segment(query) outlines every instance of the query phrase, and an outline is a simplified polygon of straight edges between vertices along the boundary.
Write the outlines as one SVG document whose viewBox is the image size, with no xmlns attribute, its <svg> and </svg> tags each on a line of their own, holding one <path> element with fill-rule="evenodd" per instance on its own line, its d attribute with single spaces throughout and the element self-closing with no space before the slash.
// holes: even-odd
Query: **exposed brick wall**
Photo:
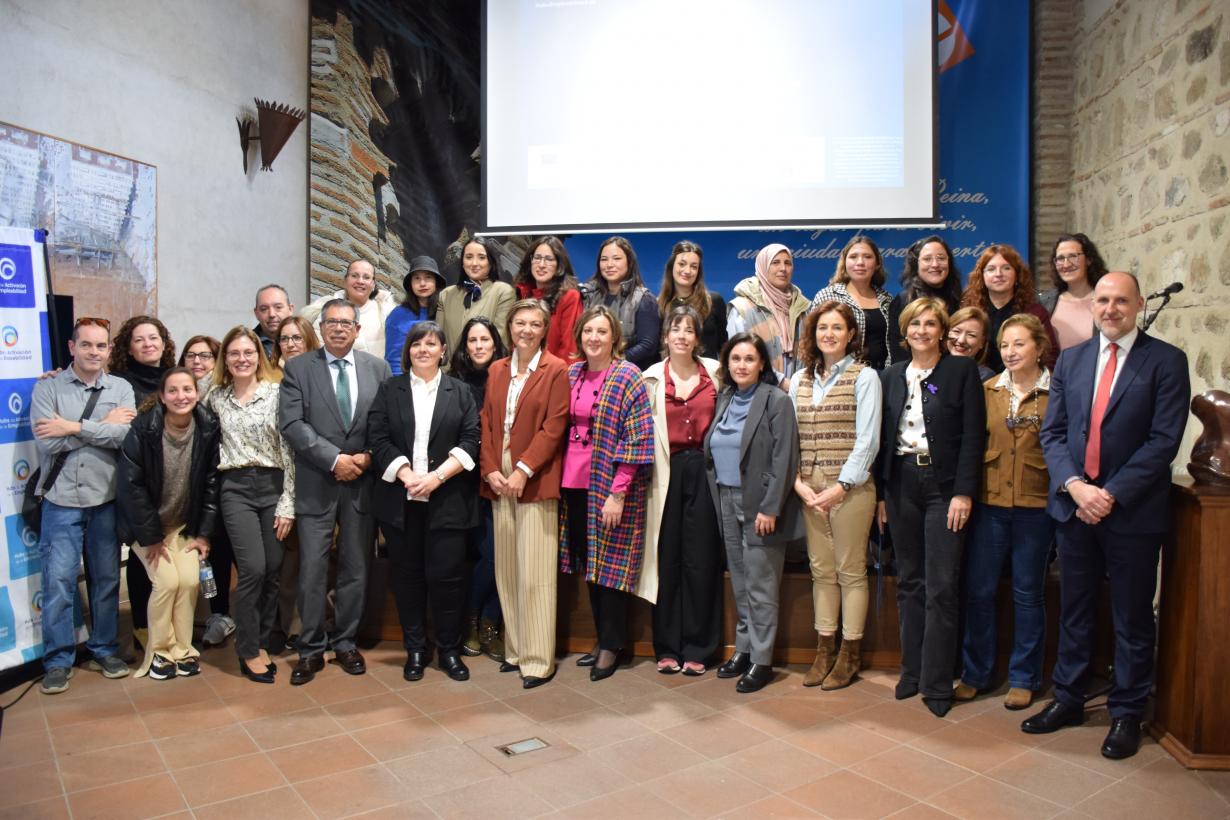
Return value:
<svg viewBox="0 0 1230 820">
<path fill-rule="evenodd" d="M 1223 0 L 1086 0 L 1075 6 L 1076 27 L 1072 33 L 1073 109 L 1072 177 L 1069 188 L 1068 220 L 1072 228 L 1094 236 L 1109 266 L 1137 273 L 1147 293 L 1179 280 L 1186 286 L 1159 318 L 1152 332 L 1184 349 L 1189 356 L 1194 393 L 1226 388 L 1230 378 L 1227 306 L 1230 301 L 1230 183 L 1230 5 Z M 1201 424 L 1191 418 L 1177 466 L 1184 467 Z"/>
<path fill-rule="evenodd" d="M 1056 235 L 1080 229 L 1068 227 L 1072 160 L 1074 89 L 1072 52 L 1075 17 L 1071 0 L 1035 0 L 1033 10 L 1034 48 L 1032 58 L 1032 120 L 1033 136 L 1032 247 L 1029 254 L 1035 276 L 1041 288 L 1050 287 L 1049 255 Z"/>
</svg>

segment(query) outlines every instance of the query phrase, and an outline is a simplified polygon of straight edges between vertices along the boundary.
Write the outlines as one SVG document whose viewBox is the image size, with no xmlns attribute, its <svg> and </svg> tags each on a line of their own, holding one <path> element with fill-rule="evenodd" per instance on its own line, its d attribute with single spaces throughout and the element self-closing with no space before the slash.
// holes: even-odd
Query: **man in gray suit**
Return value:
<svg viewBox="0 0 1230 820">
<path fill-rule="evenodd" d="M 366 672 L 365 662 L 354 643 L 364 608 L 367 573 L 373 548 L 373 520 L 370 513 L 371 485 L 371 456 L 366 450 L 366 422 L 368 411 L 379 385 L 391 375 L 387 361 L 352 348 L 359 332 L 357 307 L 342 298 L 326 302 L 320 316 L 324 348 L 295 357 L 287 364 L 281 390 L 279 417 L 282 434 L 296 453 L 296 523 L 300 540 L 299 608 L 303 627 L 298 646 L 300 658 L 292 673 L 292 685 L 308 683 L 323 666 L 323 652 L 331 647 L 345 672 L 357 675 Z M 335 605 L 335 633 L 325 636 L 328 559 L 335 523 L 338 529 L 338 566 Z"/>
</svg>

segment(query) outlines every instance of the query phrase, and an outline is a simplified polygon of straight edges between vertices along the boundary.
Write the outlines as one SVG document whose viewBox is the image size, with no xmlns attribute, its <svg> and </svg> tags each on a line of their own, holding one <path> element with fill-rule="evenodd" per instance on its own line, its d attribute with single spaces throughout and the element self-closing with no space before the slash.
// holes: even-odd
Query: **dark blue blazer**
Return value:
<svg viewBox="0 0 1230 820">
<path fill-rule="evenodd" d="M 1187 358 L 1183 350 L 1140 331 L 1114 387 L 1102 425 L 1102 442 L 1098 483 L 1116 499 L 1111 513 L 1102 523 L 1108 530 L 1126 533 L 1161 533 L 1169 530 L 1170 466 L 1178 451 L 1186 424 L 1190 399 L 1190 383 Z M 1101 337 L 1098 333 L 1091 340 L 1061 352 L 1052 377 L 1048 407 L 1040 436 L 1051 481 L 1047 510 L 1056 521 L 1065 522 L 1075 513 L 1075 503 L 1063 489 L 1063 482 L 1073 476 L 1083 476 L 1086 444 L 1095 388 L 1095 373 Z"/>
</svg>

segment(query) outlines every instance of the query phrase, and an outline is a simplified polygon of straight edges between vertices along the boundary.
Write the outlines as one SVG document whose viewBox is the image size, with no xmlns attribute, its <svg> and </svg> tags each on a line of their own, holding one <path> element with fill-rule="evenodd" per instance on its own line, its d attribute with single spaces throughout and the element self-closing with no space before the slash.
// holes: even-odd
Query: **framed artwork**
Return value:
<svg viewBox="0 0 1230 820">
<path fill-rule="evenodd" d="M 107 318 L 116 326 L 130 316 L 156 313 L 158 288 L 157 269 L 157 169 L 151 165 L 0 121 L 0 226 L 38 228 L 46 231 L 53 293 L 74 297 L 74 314 Z"/>
</svg>

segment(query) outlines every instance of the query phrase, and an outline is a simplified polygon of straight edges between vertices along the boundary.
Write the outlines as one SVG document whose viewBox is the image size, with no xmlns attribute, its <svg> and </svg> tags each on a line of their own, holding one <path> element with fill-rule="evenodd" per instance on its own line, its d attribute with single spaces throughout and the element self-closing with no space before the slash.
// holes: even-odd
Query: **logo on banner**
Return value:
<svg viewBox="0 0 1230 820">
<path fill-rule="evenodd" d="M 0 586 L 0 653 L 15 650 L 17 645 L 16 624 L 15 617 L 8 586 Z"/>
<path fill-rule="evenodd" d="M 16 480 L 20 482 L 25 482 L 29 477 L 31 471 L 29 462 L 25 459 L 17 459 L 13 465 L 13 475 Z"/>
<path fill-rule="evenodd" d="M 35 306 L 34 281 L 30 247 L 23 245 L 0 244 L 0 307 L 11 308 L 31 308 Z"/>
<path fill-rule="evenodd" d="M 958 20 L 945 0 L 940 0 L 938 10 L 938 65 L 941 72 L 948 70 L 974 54 L 974 50 Z"/>
<path fill-rule="evenodd" d="M 6 347 L 10 348 L 15 346 L 19 340 L 19 334 L 17 329 L 11 325 L 6 325 L 0 331 L 0 341 Z"/>
<path fill-rule="evenodd" d="M 9 443 L 32 440 L 32 431 L 28 412 L 35 379 L 0 379 L 0 443 Z"/>
<path fill-rule="evenodd" d="M 40 571 L 41 567 L 38 545 L 39 538 L 26 524 L 20 512 L 5 517 L 5 528 L 10 580 L 27 577 Z"/>
</svg>

